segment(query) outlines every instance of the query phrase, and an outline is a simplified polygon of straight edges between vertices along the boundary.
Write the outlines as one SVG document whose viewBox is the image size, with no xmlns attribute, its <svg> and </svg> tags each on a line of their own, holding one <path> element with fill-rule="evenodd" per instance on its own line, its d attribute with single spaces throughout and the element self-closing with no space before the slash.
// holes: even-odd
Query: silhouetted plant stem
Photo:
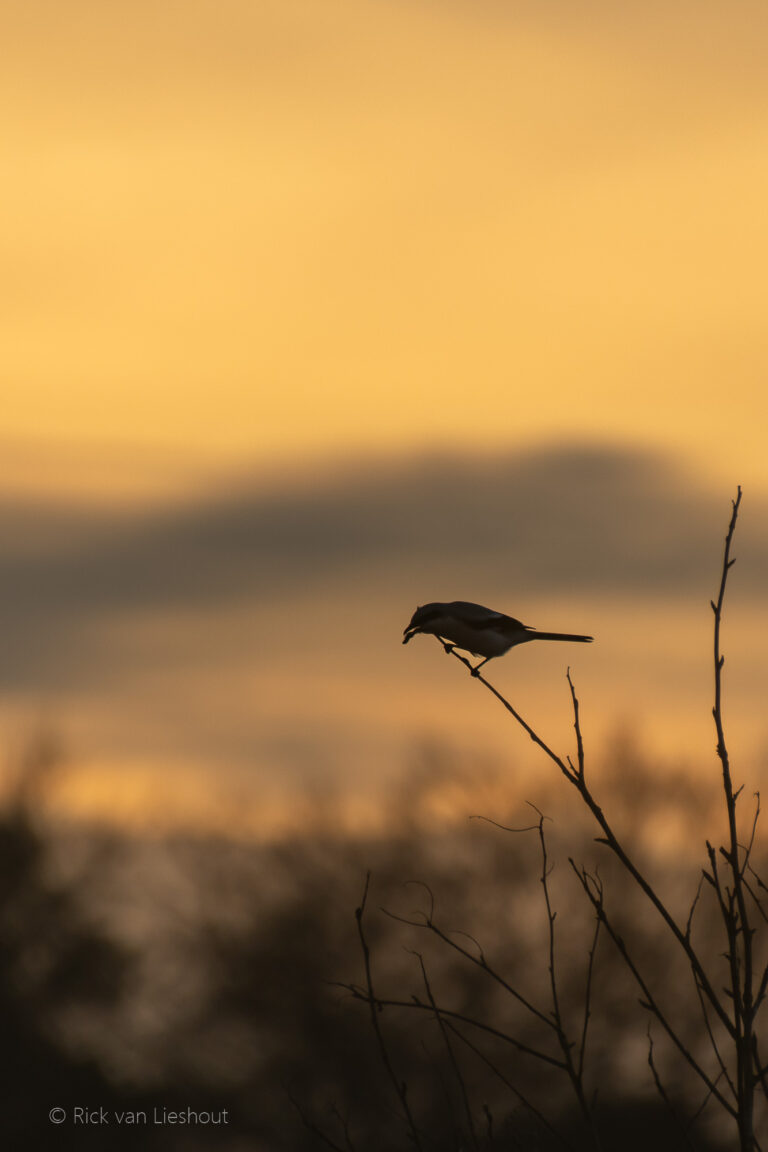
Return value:
<svg viewBox="0 0 768 1152">
<path fill-rule="evenodd" d="M 428 885 L 420 884 L 429 896 L 429 912 L 418 913 L 418 918 L 404 917 L 382 909 L 392 919 L 412 927 L 427 930 L 489 976 L 547 1029 L 552 1031 L 562 1054 L 562 1061 L 523 1045 L 508 1034 L 503 1034 L 477 1020 L 459 1016 L 450 1010 L 437 1007 L 433 999 L 420 954 L 416 953 L 420 961 L 432 1008 L 442 1028 L 451 1027 L 450 1018 L 457 1019 L 494 1035 L 500 1035 L 520 1051 L 560 1068 L 568 1077 L 595 1147 L 599 1152 L 600 1142 L 593 1114 L 584 1087 L 583 1076 L 594 959 L 600 927 L 598 920 L 589 953 L 586 984 L 584 1015 L 577 1060 L 573 1060 L 575 1045 L 568 1037 L 561 1012 L 555 961 L 555 912 L 552 906 L 549 889 L 550 868 L 544 828 L 544 815 L 532 804 L 539 818 L 536 824 L 520 828 L 511 828 L 484 817 L 480 818 L 504 831 L 517 833 L 537 831 L 541 850 L 541 881 L 546 909 L 549 946 L 549 966 L 551 997 L 551 1008 L 546 1012 L 539 1009 L 490 966 L 479 943 L 471 937 L 479 953 L 475 955 L 454 939 L 454 935 L 468 935 L 464 933 L 448 934 L 435 923 L 434 895 Z M 424 1008 L 419 998 L 415 997 L 409 1007 Z M 356 995 L 354 987 L 347 986 Z"/>
<path fill-rule="evenodd" d="M 449 935 L 434 922 L 434 897 L 428 885 L 422 884 L 430 898 L 430 912 L 421 914 L 421 919 L 413 919 L 395 914 L 385 908 L 381 910 L 390 918 L 408 926 L 427 929 L 443 942 L 485 973 L 546 1027 L 552 1027 L 552 1021 L 548 1014 L 536 1008 L 529 999 L 500 975 L 487 961 L 481 945 L 466 933 L 454 933 Z M 453 938 L 456 935 L 463 935 L 472 940 L 478 950 L 477 957 Z M 531 831 L 534 826 L 523 829 L 507 829 L 493 821 L 487 821 L 507 831 Z"/>
<path fill-rule="evenodd" d="M 587 897 L 591 902 L 596 915 L 601 920 L 624 962 L 636 981 L 643 995 L 641 1005 L 654 1015 L 673 1044 L 691 1068 L 700 1078 L 710 1092 L 734 1119 L 737 1115 L 737 1109 L 718 1089 L 714 1080 L 709 1076 L 683 1042 L 656 998 L 633 958 L 623 938 L 619 933 L 605 910 L 603 888 L 599 879 L 589 873 L 570 858 L 569 862 L 578 878 Z"/>
<path fill-rule="evenodd" d="M 728 881 L 721 874 L 715 849 L 707 842 L 709 868 L 702 874 L 715 893 L 727 941 L 728 984 L 721 998 L 692 941 L 692 922 L 702 885 L 692 903 L 685 928 L 681 926 L 620 841 L 587 783 L 578 697 L 568 669 L 576 742 L 576 762 L 558 755 L 495 687 L 472 664 L 440 639 L 441 643 L 490 691 L 577 791 L 603 833 L 597 840 L 609 848 L 660 916 L 690 965 L 709 1041 L 720 1072 L 713 1078 L 687 1047 L 657 1001 L 627 947 L 606 913 L 601 882 L 571 861 L 572 866 L 592 904 L 599 924 L 604 924 L 625 963 L 643 991 L 643 1005 L 656 1016 L 670 1040 L 707 1087 L 708 1091 L 737 1122 L 740 1152 L 755 1152 L 759 1147 L 754 1131 L 754 1095 L 759 1084 L 768 1097 L 768 1067 L 759 1058 L 755 1022 L 757 1011 L 768 994 L 768 963 L 756 979 L 752 927 L 748 905 L 748 896 L 764 920 L 768 920 L 757 891 L 766 889 L 750 865 L 760 808 L 759 795 L 748 844 L 741 846 L 738 837 L 736 808 L 741 788 L 734 791 L 723 723 L 721 629 L 728 574 L 735 561 L 730 556 L 742 495 L 738 486 L 725 541 L 718 597 L 710 603 L 714 614 L 714 717 L 728 823 L 728 846 L 718 849 L 727 866 Z M 580 1093 L 583 1064 L 583 1043 L 578 1065 L 574 1063 L 561 1026 L 554 963 L 554 918 L 547 885 L 546 848 L 540 826 L 544 859 L 543 882 L 550 930 L 549 963 L 553 1002 L 553 1017 L 565 1064 L 586 1114 L 590 1114 Z M 732 1042 L 736 1076 L 731 1076 L 710 1022 L 710 1009 Z M 664 1097 L 650 1045 L 649 1062 L 657 1086 Z M 716 1085 L 722 1077 L 733 1097 L 731 1101 Z M 747 873 L 756 880 L 757 892 L 747 878 Z M 589 1012 L 587 996 L 584 1036 Z"/>
<path fill-rule="evenodd" d="M 471 1147 L 477 1152 L 479 1147 L 473 1116 L 465 1081 L 454 1052 L 448 1032 L 448 1027 L 435 1001 L 422 955 L 417 951 L 416 955 L 420 965 L 426 993 L 442 1036 L 451 1066 L 460 1091 L 470 1137 Z"/>
<path fill-rule="evenodd" d="M 736 499 L 732 504 L 732 514 L 725 541 L 721 579 L 717 602 L 711 602 L 714 615 L 714 658 L 715 698 L 713 713 L 717 735 L 717 752 L 721 762 L 729 829 L 729 851 L 723 853 L 730 867 L 733 889 L 729 894 L 727 915 L 725 919 L 732 965 L 732 990 L 736 1033 L 737 1083 L 739 1098 L 739 1131 L 741 1152 L 751 1152 L 754 1147 L 753 1119 L 754 1101 L 753 1047 L 754 1011 L 752 929 L 748 917 L 743 879 L 749 851 L 744 866 L 740 863 L 736 818 L 736 805 L 741 789 L 734 793 L 722 715 L 722 671 L 725 659 L 721 653 L 720 636 L 728 572 L 735 562 L 730 555 L 742 494 L 739 486 Z"/>
<path fill-rule="evenodd" d="M 407 1098 L 407 1088 L 405 1082 L 401 1082 L 394 1070 L 383 1035 L 378 1018 L 383 1002 L 377 999 L 374 992 L 369 949 L 363 927 L 363 921 L 370 881 L 370 870 L 366 876 L 365 886 L 361 903 L 355 913 L 364 961 L 367 991 L 365 998 L 369 1005 L 372 1025 L 378 1044 L 383 1064 L 400 1102 L 415 1147 L 421 1151 L 422 1143 Z"/>
<path fill-rule="evenodd" d="M 290 1090 L 286 1087 L 286 1093 L 289 1101 L 296 1111 L 304 1127 L 315 1136 L 327 1147 L 333 1150 L 333 1152 L 349 1152 L 352 1147 L 349 1141 L 348 1135 L 345 1131 L 346 1141 L 346 1149 L 337 1143 L 310 1118 Z"/>
<path fill-rule="evenodd" d="M 574 711 L 574 723 L 577 739 L 577 769 L 557 755 L 517 712 L 498 690 L 479 674 L 474 677 L 488 689 L 504 706 L 545 753 L 557 766 L 568 781 L 575 787 L 605 834 L 599 840 L 611 849 L 658 912 L 687 956 L 694 974 L 723 1025 L 731 1035 L 735 1035 L 734 1024 L 719 999 L 691 943 L 653 888 L 632 860 L 614 832 L 587 784 L 584 763 L 584 749 L 580 723 L 578 700 L 569 672 L 568 677 Z M 470 662 L 454 653 L 455 657 L 471 669 Z"/>
<path fill-rule="evenodd" d="M 531 1114 L 543 1128 L 556 1138 L 568 1152 L 573 1152 L 573 1147 L 567 1139 L 549 1123 L 542 1113 L 530 1102 L 488 1056 L 462 1033 L 451 1021 L 446 1021 L 446 1027 L 482 1061 Z"/>
<path fill-rule="evenodd" d="M 690 1140 L 686 1127 L 681 1124 L 671 1100 L 664 1086 L 656 1066 L 653 1054 L 654 1047 L 650 1024 L 648 1030 L 649 1049 L 648 1054 L 648 1062 L 657 1091 L 663 1100 L 687 1148 L 694 1152 L 694 1147 Z"/>
<path fill-rule="evenodd" d="M 563 1061 L 538 1050 L 518 1040 L 508 1033 L 485 1022 L 452 1009 L 441 1007 L 440 1011 L 443 1017 L 469 1026 L 506 1043 L 522 1054 L 529 1056 L 543 1063 L 562 1071 L 566 1070 Z M 432 1007 L 414 995 L 409 1000 L 376 997 L 376 1004 L 381 1009 L 388 1007 L 433 1012 Z M 356 985 L 337 983 L 337 987 L 342 987 L 356 999 L 369 1002 L 368 994 Z"/>
<path fill-rule="evenodd" d="M 585 1094 L 583 1080 L 583 1056 L 586 1037 L 586 1024 L 589 1014 L 589 994 L 591 987 L 591 973 L 594 954 L 594 944 L 589 957 L 589 977 L 587 984 L 587 998 L 585 1006 L 585 1020 L 582 1036 L 581 1054 L 577 1065 L 573 1059 L 573 1046 L 566 1034 L 561 1013 L 555 963 L 555 925 L 556 913 L 552 908 L 548 881 L 550 870 L 543 826 L 544 816 L 540 813 L 538 829 L 542 861 L 541 879 L 548 921 L 548 966 L 552 1004 L 552 1016 L 558 1041 L 563 1054 L 565 1068 L 575 1094 L 584 1119 L 589 1129 L 595 1149 L 600 1152 L 601 1144 L 593 1113 Z"/>
</svg>

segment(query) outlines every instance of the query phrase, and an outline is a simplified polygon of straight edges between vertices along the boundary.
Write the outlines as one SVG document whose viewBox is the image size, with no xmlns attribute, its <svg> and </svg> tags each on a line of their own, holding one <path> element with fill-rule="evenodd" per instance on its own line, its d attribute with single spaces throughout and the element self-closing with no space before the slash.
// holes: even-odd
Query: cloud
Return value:
<svg viewBox="0 0 768 1152">
<path fill-rule="evenodd" d="M 522 593 L 603 593 L 615 595 L 711 595 L 716 583 L 731 492 L 713 494 L 701 480 L 656 454 L 574 444 L 486 458 L 437 457 L 403 464 L 374 464 L 280 491 L 241 487 L 190 505 L 173 505 L 138 518 L 5 503 L 0 509 L 0 532 L 5 543 L 0 561 L 0 625 L 4 652 L 2 682 L 34 679 L 48 663 L 74 666 L 102 644 L 104 627 L 150 613 L 215 611 L 296 596 L 364 588 L 373 601 L 385 590 L 423 588 L 425 597 L 471 596 L 473 587 L 501 584 Z M 768 504 L 746 499 L 738 541 L 741 590 L 764 589 L 768 574 Z"/>
</svg>

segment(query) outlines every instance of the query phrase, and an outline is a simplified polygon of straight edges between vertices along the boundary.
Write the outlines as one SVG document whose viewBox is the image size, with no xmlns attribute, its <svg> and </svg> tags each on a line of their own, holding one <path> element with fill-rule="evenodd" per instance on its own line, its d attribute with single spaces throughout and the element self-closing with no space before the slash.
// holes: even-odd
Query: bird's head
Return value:
<svg viewBox="0 0 768 1152">
<path fill-rule="evenodd" d="M 404 630 L 404 638 L 403 643 L 405 644 L 417 634 L 423 631 L 424 624 L 439 614 L 439 605 L 431 603 L 424 606 L 417 607 L 408 625 Z"/>
</svg>

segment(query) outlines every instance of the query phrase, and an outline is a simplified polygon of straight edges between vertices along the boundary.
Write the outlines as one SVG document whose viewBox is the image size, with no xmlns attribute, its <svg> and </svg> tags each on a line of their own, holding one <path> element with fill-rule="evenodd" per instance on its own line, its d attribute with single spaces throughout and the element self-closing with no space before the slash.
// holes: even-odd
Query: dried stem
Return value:
<svg viewBox="0 0 768 1152">
<path fill-rule="evenodd" d="M 559 756 L 499 691 L 444 639 L 436 638 L 493 695 L 573 787 L 601 829 L 597 841 L 605 845 L 656 912 L 689 965 L 709 1046 L 706 1060 L 687 1042 L 649 983 L 630 944 L 624 940 L 606 909 L 602 880 L 570 859 L 570 864 L 595 914 L 595 927 L 587 961 L 583 1016 L 578 1045 L 569 1039 L 563 1016 L 557 970 L 556 923 L 549 882 L 551 873 L 542 813 L 533 828 L 506 831 L 538 831 L 541 854 L 541 881 L 547 918 L 550 1009 L 543 1012 L 489 964 L 479 943 L 475 953 L 435 923 L 431 890 L 429 912 L 412 919 L 387 913 L 393 919 L 429 932 L 503 989 L 557 1044 L 560 1054 L 554 1056 L 489 1023 L 437 1004 L 422 956 L 417 953 L 428 1000 L 384 998 L 375 995 L 363 922 L 369 880 L 356 915 L 365 964 L 366 986 L 342 985 L 357 999 L 367 1002 L 385 1068 L 398 1096 L 415 1147 L 421 1149 L 419 1135 L 407 1101 L 406 1085 L 397 1080 L 377 1018 L 384 1007 L 428 1012 L 437 1022 L 463 1101 L 470 1145 L 476 1151 L 480 1146 L 469 1095 L 452 1043 L 457 1037 L 515 1092 L 514 1086 L 464 1032 L 471 1028 L 510 1046 L 517 1052 L 567 1075 L 598 1150 L 600 1137 L 583 1087 L 595 957 L 603 927 L 641 992 L 640 1004 L 656 1020 L 675 1050 L 707 1091 L 698 1115 L 711 1098 L 734 1120 L 739 1132 L 739 1152 L 757 1152 L 759 1146 L 754 1133 L 754 1096 L 760 1087 L 768 1100 L 768 1063 L 760 1058 L 755 1023 L 757 1012 L 768 995 L 768 964 L 756 975 L 751 916 L 768 920 L 761 898 L 768 890 L 751 865 L 760 811 L 759 794 L 747 842 L 738 839 L 736 806 L 742 788 L 734 790 L 724 728 L 721 629 L 728 574 L 734 562 L 731 551 L 742 494 L 738 488 L 727 533 L 718 596 L 711 604 L 714 615 L 714 717 L 728 823 L 727 847 L 716 849 L 707 841 L 708 861 L 684 922 L 679 922 L 616 834 L 588 783 L 579 701 L 569 668 L 567 674 L 576 744 L 575 759 Z M 713 891 L 726 939 L 727 985 L 720 989 L 721 975 L 710 975 L 694 942 L 694 919 L 705 882 Z M 678 1120 L 655 1061 L 650 1026 L 648 1062 L 657 1090 Z M 542 1115 L 517 1093 L 522 1102 L 549 1128 Z M 489 1134 L 494 1122 L 486 1105 L 485 1110 Z"/>
<path fill-rule="evenodd" d="M 470 1049 L 498 1078 L 542 1126 L 546 1130 L 556 1137 L 568 1152 L 573 1152 L 573 1148 L 569 1141 L 550 1124 L 539 1110 L 530 1102 L 488 1056 L 468 1039 L 453 1023 L 446 1021 L 446 1027 Z"/>
<path fill-rule="evenodd" d="M 754 823 L 751 839 L 742 864 L 740 860 L 736 815 L 736 807 L 740 789 L 734 793 L 729 756 L 725 738 L 722 707 L 722 672 L 725 660 L 721 652 L 720 638 L 724 603 L 728 574 L 735 561 L 730 555 L 742 494 L 739 486 L 736 499 L 732 504 L 732 513 L 725 541 L 720 587 L 717 601 L 711 601 L 714 618 L 714 701 L 713 714 L 717 736 L 717 751 L 722 767 L 723 782 L 729 829 L 729 850 L 722 852 L 729 864 L 733 888 L 720 903 L 729 944 L 737 1066 L 737 1086 L 739 1101 L 739 1135 L 741 1152 L 751 1152 L 754 1147 L 754 1093 L 753 1044 L 755 1012 L 756 1008 L 753 981 L 753 930 L 748 916 L 744 878 L 754 838 Z"/>
<path fill-rule="evenodd" d="M 444 1019 L 441 1011 L 436 1004 L 428 977 L 423 957 L 420 953 L 415 953 L 419 962 L 427 996 L 443 1039 L 451 1066 L 458 1084 L 464 1108 L 472 1148 L 477 1152 L 479 1145 L 466 1084 L 452 1046 L 447 1023 Z"/>
<path fill-rule="evenodd" d="M 590 1131 L 594 1146 L 599 1151 L 601 1145 L 593 1113 L 585 1094 L 582 1074 L 583 1068 L 583 1055 L 586 1036 L 586 1024 L 589 1014 L 589 1000 L 588 995 L 585 1010 L 585 1019 L 582 1035 L 581 1055 L 577 1064 L 573 1061 L 573 1045 L 566 1035 L 561 1012 L 555 964 L 555 926 L 556 912 L 553 911 L 550 897 L 548 880 L 551 870 L 549 864 L 543 825 L 544 817 L 540 814 L 538 830 L 541 850 L 542 864 L 541 881 L 544 895 L 548 924 L 549 961 L 548 965 L 552 1003 L 552 1016 L 557 1037 L 563 1056 L 565 1069 L 575 1094 L 584 1119 Z M 590 972 L 592 961 L 593 951 L 590 955 Z M 591 987 L 591 978 L 588 982 L 588 991 Z"/>
<path fill-rule="evenodd" d="M 412 1140 L 417 1149 L 422 1150 L 422 1143 L 408 1102 L 406 1084 L 398 1079 L 393 1067 L 378 1019 L 378 1015 L 382 1007 L 382 1002 L 375 997 L 371 968 L 370 952 L 364 932 L 363 921 L 370 881 L 370 870 L 366 876 L 365 886 L 361 903 L 355 913 L 364 961 L 367 990 L 367 994 L 363 997 L 369 1004 L 372 1026 L 376 1036 L 382 1060 L 389 1078 L 398 1097 L 405 1116 Z"/>
<path fill-rule="evenodd" d="M 676 1126 L 680 1132 L 687 1148 L 693 1150 L 693 1146 L 690 1140 L 686 1129 L 681 1124 L 674 1107 L 664 1086 L 654 1060 L 653 1052 L 654 1046 L 651 1029 L 649 1023 L 648 1032 L 649 1049 L 648 1054 L 648 1063 L 658 1092 L 665 1104 Z"/>
<path fill-rule="evenodd" d="M 686 955 L 694 975 L 722 1024 L 731 1035 L 735 1035 L 734 1024 L 716 992 L 692 944 L 649 882 L 632 860 L 614 832 L 601 808 L 593 796 L 586 780 L 583 738 L 580 725 L 579 704 L 569 672 L 568 676 L 574 712 L 574 725 L 577 741 L 577 769 L 573 767 L 556 753 L 538 736 L 509 703 L 479 672 L 473 676 L 496 697 L 557 766 L 565 777 L 577 790 L 605 835 L 599 838 L 618 858 L 625 869 L 655 908 Z M 472 665 L 454 652 L 454 656 L 472 670 Z"/>
</svg>

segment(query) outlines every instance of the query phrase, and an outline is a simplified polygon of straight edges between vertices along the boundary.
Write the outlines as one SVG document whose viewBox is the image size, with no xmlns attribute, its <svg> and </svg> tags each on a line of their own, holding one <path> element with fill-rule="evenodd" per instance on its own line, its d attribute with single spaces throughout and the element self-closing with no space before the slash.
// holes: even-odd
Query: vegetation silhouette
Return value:
<svg viewBox="0 0 768 1152">
<path fill-rule="evenodd" d="M 462 760 L 434 743 L 421 747 L 391 804 L 388 835 L 351 835 L 331 825 L 263 845 L 175 834 L 164 839 L 61 826 L 41 816 L 56 749 L 43 742 L 31 749 L 17 788 L 0 813 L 0 1055 L 5 1101 L 0 1121 L 5 1147 L 230 1149 L 263 1152 L 442 1150 L 657 1149 L 734 1150 L 733 1117 L 719 1117 L 715 1102 L 649 1005 L 648 993 L 672 1024 L 682 1047 L 705 1069 L 712 1067 L 713 1012 L 702 1013 L 703 984 L 691 977 L 691 959 L 612 845 L 595 841 L 594 812 L 588 804 L 576 809 L 555 772 L 537 784 L 536 809 L 521 807 L 509 767 Z M 572 788 L 596 787 L 612 833 L 694 947 L 702 972 L 734 973 L 721 954 L 744 940 L 734 883 L 722 880 L 733 861 L 749 887 L 755 1050 L 764 1042 L 757 1015 L 766 960 L 759 950 L 768 860 L 749 824 L 731 851 L 716 778 L 695 780 L 684 765 L 653 763 L 626 737 L 604 751 L 605 770 L 586 778 L 579 755 L 564 764 Z M 227 1123 L 207 1126 L 111 1125 L 74 1125 L 73 1109 L 84 1106 L 115 1112 L 194 1109 L 227 1115 Z M 434 799 L 452 791 L 483 807 L 493 821 L 436 818 Z M 722 835 L 726 852 L 705 859 L 706 881 L 697 849 L 706 828 Z M 756 1082 L 754 1149 L 758 1148 L 762 1085 Z M 724 1093 L 727 1079 L 714 1058 L 713 1084 Z M 67 1121 L 54 1126 L 48 1111 L 64 1108 Z M 722 1043 L 722 1063 L 737 1084 Z M 648 986 L 641 991 L 632 964 Z"/>
<path fill-rule="evenodd" d="M 607 987 L 614 1014 L 626 1013 L 637 998 L 645 1021 L 647 1063 L 653 1085 L 667 1112 L 667 1125 L 653 1126 L 653 1141 L 703 1145 L 733 1122 L 740 1152 L 759 1150 L 758 1132 L 768 1125 L 768 1066 L 759 1014 L 768 995 L 768 921 L 756 841 L 760 809 L 759 792 L 746 826 L 736 809 L 744 786 L 734 787 L 723 722 L 721 626 L 733 541 L 742 494 L 739 487 L 726 536 L 718 596 L 710 603 L 714 614 L 714 716 L 727 826 L 721 848 L 706 840 L 706 861 L 682 917 L 667 892 L 599 803 L 586 760 L 577 693 L 568 672 L 576 741 L 574 758 L 559 756 L 501 693 L 453 645 L 453 633 L 436 639 L 495 697 L 566 780 L 598 827 L 597 843 L 605 849 L 602 865 L 586 865 L 569 854 L 570 871 L 594 915 L 593 940 L 582 947 L 581 988 L 573 998 L 575 1009 L 566 1009 L 564 971 L 570 979 L 578 951 L 562 954 L 550 881 L 551 866 L 542 812 L 534 825 L 522 828 L 502 827 L 506 833 L 537 832 L 541 854 L 541 879 L 547 939 L 539 949 L 549 987 L 532 992 L 529 981 L 510 980 L 473 935 L 448 931 L 436 917 L 434 896 L 416 913 L 392 917 L 458 956 L 490 982 L 497 996 L 489 1011 L 468 1010 L 450 989 L 439 988 L 423 952 L 414 950 L 422 979 L 422 992 L 381 991 L 366 931 L 370 872 L 356 915 L 365 979 L 341 985 L 367 1007 L 385 1075 L 408 1141 L 419 1150 L 433 1145 L 435 1128 L 422 1118 L 395 1040 L 391 1045 L 381 1020 L 385 1009 L 432 1020 L 442 1042 L 444 1075 L 460 1105 L 451 1116 L 453 1146 L 477 1149 L 494 1146 L 495 1111 L 487 1104 L 487 1089 L 477 1083 L 477 1064 L 482 1062 L 524 1111 L 542 1146 L 603 1149 L 613 1140 L 610 1117 L 620 1104 L 621 1078 L 608 1076 L 608 1053 L 615 1067 L 620 1047 L 604 1033 L 598 1036 L 598 1069 L 589 1070 L 587 1037 L 594 1046 L 594 1019 L 602 990 Z M 607 984 L 596 960 L 601 935 L 609 940 L 614 967 Z M 570 1089 L 579 1122 L 575 1126 L 558 1100 L 558 1081 Z M 622 1147 L 629 1147 L 639 1124 L 621 1131 Z M 649 955 L 648 944 L 663 957 L 663 978 Z M 500 1111 L 506 1126 L 513 1114 L 508 1103 Z M 649 1122 L 655 1108 L 646 1100 L 643 1113 Z M 673 864 L 672 880 L 681 879 L 680 864 Z"/>
</svg>

